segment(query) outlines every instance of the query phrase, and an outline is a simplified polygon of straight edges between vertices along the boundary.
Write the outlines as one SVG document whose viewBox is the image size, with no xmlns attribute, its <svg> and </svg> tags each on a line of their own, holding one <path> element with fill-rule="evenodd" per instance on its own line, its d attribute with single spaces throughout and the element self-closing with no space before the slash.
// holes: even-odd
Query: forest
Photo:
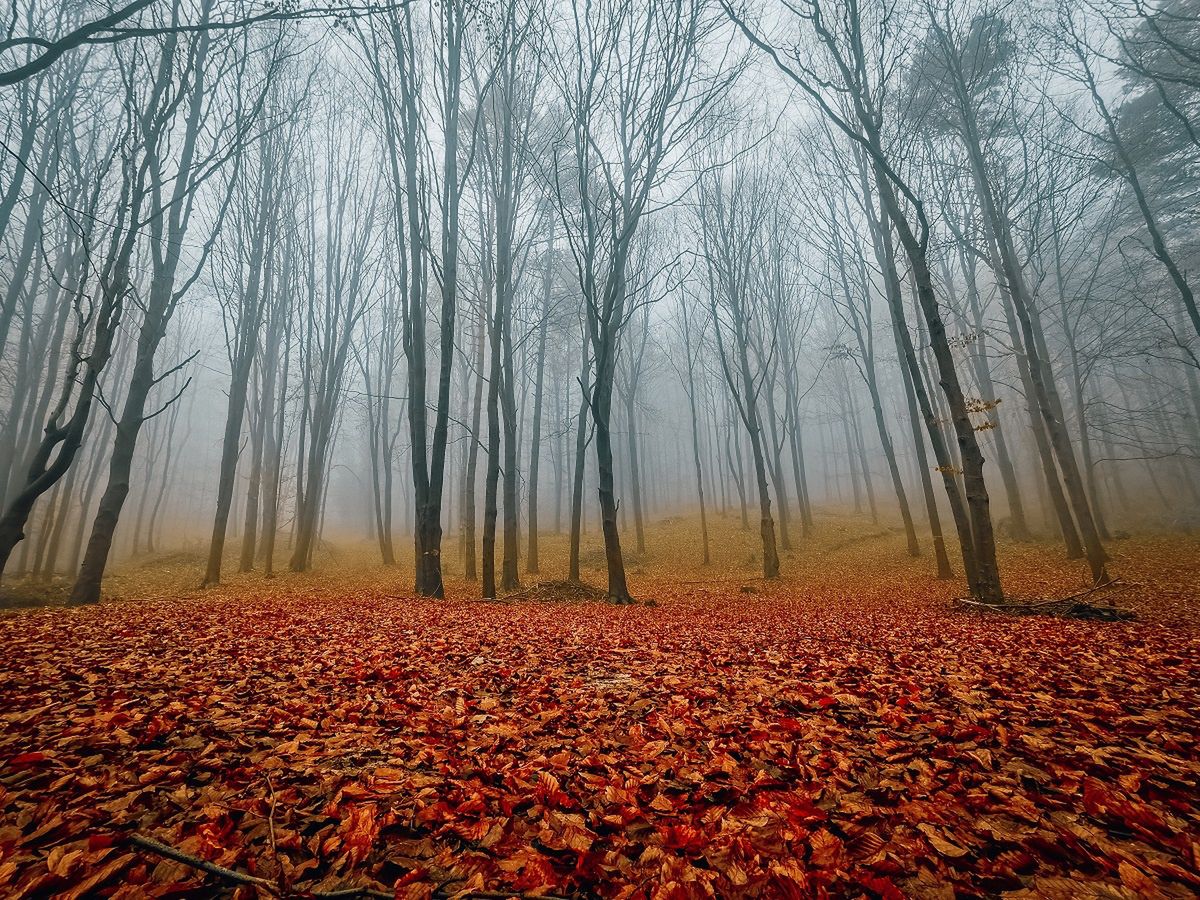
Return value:
<svg viewBox="0 0 1200 900">
<path fill-rule="evenodd" d="M 1200 895 L 1200 312 L 1192 278 L 1200 245 L 1200 0 L 10 0 L 0 41 L 0 893 L 19 898 L 931 898 L 1182 898 Z"/>
</svg>

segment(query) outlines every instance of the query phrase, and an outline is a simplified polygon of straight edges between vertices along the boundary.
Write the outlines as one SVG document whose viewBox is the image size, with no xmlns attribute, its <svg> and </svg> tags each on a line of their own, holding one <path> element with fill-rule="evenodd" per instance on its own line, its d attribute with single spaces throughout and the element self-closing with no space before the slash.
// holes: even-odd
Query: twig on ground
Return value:
<svg viewBox="0 0 1200 900">
<path fill-rule="evenodd" d="M 143 835 L 135 834 L 129 839 L 132 844 L 150 852 L 231 882 L 259 887 L 276 896 L 284 896 L 276 885 L 269 880 L 228 868 L 192 855 Z M 351 887 L 324 891 L 300 891 L 303 896 L 325 900 L 348 900 L 362 897 L 383 900 L 392 900 L 394 893 L 367 887 Z M 533 896 L 517 892 L 471 891 L 464 893 L 446 890 L 444 885 L 433 891 L 433 897 L 440 900 L 451 897 L 474 898 L 478 900 L 506 900 Z M 537 894 L 538 900 L 571 900 L 561 895 Z"/>
<path fill-rule="evenodd" d="M 1119 579 L 1110 579 L 1109 581 L 1103 582 L 1095 585 L 1083 591 L 1068 596 L 1062 599 L 1065 601 L 1077 600 L 1101 591 L 1110 590 L 1114 593 L 1109 595 L 1109 597 L 1116 593 L 1124 592 L 1134 586 Z"/>
<path fill-rule="evenodd" d="M 1021 601 L 1013 599 L 998 603 L 990 603 L 968 597 L 957 597 L 955 602 L 974 607 L 998 612 L 1021 613 L 1052 612 L 1084 618 L 1133 618 L 1133 611 L 1116 607 L 1112 602 L 1112 598 L 1134 586 L 1118 579 L 1114 579 L 1061 598 Z M 1083 600 L 1101 591 L 1110 591 L 1105 599 L 1107 606 L 1097 606 Z"/>
<path fill-rule="evenodd" d="M 274 821 L 277 799 L 270 776 L 266 775 L 266 781 L 270 796 L 270 801 L 268 819 L 269 836 L 272 853 L 277 855 L 277 847 Z"/>
<path fill-rule="evenodd" d="M 748 576 L 744 577 L 716 578 L 674 582 L 677 584 L 688 585 L 728 583 L 734 583 L 756 581 L 768 581 L 777 579 L 769 579 L 763 576 Z"/>
<path fill-rule="evenodd" d="M 375 889 L 363 887 L 353 887 L 324 891 L 304 892 L 305 896 L 327 900 L 337 900 L 337 898 L 358 898 L 362 897 L 377 898 L 384 900 L 394 900 L 394 893 L 385 892 Z M 438 893 L 434 892 L 433 897 L 439 897 Z"/>
<path fill-rule="evenodd" d="M 535 897 L 539 900 L 571 900 L 571 898 L 561 895 L 543 894 L 532 895 L 518 892 L 470 891 L 463 893 L 449 889 L 445 886 L 454 882 L 449 880 L 433 890 L 432 897 L 438 900 L 455 897 L 465 900 L 511 900 L 511 898 L 531 898 Z M 304 892 L 304 896 L 326 900 L 349 900 L 357 897 L 380 898 L 380 900 L 393 900 L 394 894 L 371 888 L 345 888 L 328 891 L 320 891 Z"/>
<path fill-rule="evenodd" d="M 262 888 L 274 894 L 278 893 L 276 886 L 269 880 L 231 869 L 189 854 L 141 834 L 135 834 L 130 837 L 131 844 L 156 854 L 223 879 L 237 883 L 254 885 Z"/>
</svg>

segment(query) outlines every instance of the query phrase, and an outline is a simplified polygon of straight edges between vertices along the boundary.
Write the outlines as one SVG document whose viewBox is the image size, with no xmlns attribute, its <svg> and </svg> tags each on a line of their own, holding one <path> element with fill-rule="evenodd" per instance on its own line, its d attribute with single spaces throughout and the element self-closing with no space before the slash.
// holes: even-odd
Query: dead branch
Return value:
<svg viewBox="0 0 1200 900">
<path fill-rule="evenodd" d="M 140 848 L 227 881 L 259 887 L 276 896 L 282 896 L 279 888 L 269 880 L 227 868 L 187 853 L 143 835 L 135 834 L 130 837 L 130 843 Z M 378 898 L 382 900 L 392 900 L 394 893 L 367 887 L 349 887 L 325 891 L 302 891 L 302 895 L 323 900 L 350 900 L 354 898 Z M 431 895 L 435 898 L 461 897 L 482 900 L 508 900 L 512 898 L 523 898 L 533 896 L 517 892 L 473 891 L 464 893 L 437 888 Z M 572 900 L 566 896 L 546 894 L 538 894 L 539 900 Z"/>
<path fill-rule="evenodd" d="M 274 894 L 278 893 L 276 886 L 269 880 L 227 868 L 184 852 L 143 835 L 135 834 L 129 839 L 133 845 L 185 865 L 231 882 L 258 886 Z"/>
<path fill-rule="evenodd" d="M 747 576 L 745 577 L 735 577 L 713 578 L 695 580 L 679 581 L 674 583 L 685 585 L 696 585 L 726 583 L 737 583 L 757 581 L 773 581 L 778 579 L 769 579 L 763 576 Z"/>
<path fill-rule="evenodd" d="M 967 597 L 956 598 L 956 602 L 964 605 L 995 612 L 1015 614 L 1031 614 L 1042 613 L 1111 620 L 1134 618 L 1134 610 L 1117 607 L 1112 602 L 1113 597 L 1135 586 L 1115 578 L 1066 597 L 1024 601 L 1009 599 L 1002 603 L 990 603 Z M 1087 602 L 1083 599 L 1101 592 L 1109 592 L 1104 599 L 1106 605 L 1100 606 Z"/>
</svg>

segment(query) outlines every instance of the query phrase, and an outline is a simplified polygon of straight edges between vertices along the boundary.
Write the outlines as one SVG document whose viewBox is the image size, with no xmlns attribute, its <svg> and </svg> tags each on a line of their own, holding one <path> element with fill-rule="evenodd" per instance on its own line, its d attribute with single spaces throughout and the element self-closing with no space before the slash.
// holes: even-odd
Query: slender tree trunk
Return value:
<svg viewBox="0 0 1200 900">
<path fill-rule="evenodd" d="M 562 520 L 563 492 L 566 463 L 565 452 L 565 411 L 564 400 L 569 401 L 569 392 L 565 398 L 556 391 L 555 396 L 556 427 L 554 436 L 555 486 L 555 535 L 562 535 Z M 568 386 L 564 385 L 564 391 Z"/>
<path fill-rule="evenodd" d="M 583 343 L 580 381 L 581 397 L 576 424 L 574 466 L 572 481 L 569 550 L 568 579 L 577 582 L 581 580 L 580 565 L 580 546 L 583 521 L 583 505 L 586 459 L 590 359 L 586 339 Z"/>
<path fill-rule="evenodd" d="M 63 497 L 58 506 L 58 513 L 46 538 L 46 550 L 40 575 L 45 580 L 49 580 L 57 570 L 57 565 L 63 535 L 70 517 L 72 500 L 75 496 L 75 486 L 80 470 L 80 466 L 73 466 L 67 476 L 60 489 Z"/>
<path fill-rule="evenodd" d="M 789 499 L 782 461 L 782 449 L 783 439 L 780 435 L 774 396 L 774 380 L 765 387 L 767 395 L 767 413 L 770 424 L 769 435 L 764 433 L 764 438 L 769 437 L 771 447 L 768 459 L 772 481 L 774 485 L 779 506 L 778 515 L 780 548 L 785 552 L 792 550 L 788 526 L 789 520 L 788 505 Z"/>
<path fill-rule="evenodd" d="M 636 548 L 639 554 L 645 554 L 645 541 L 641 479 L 641 463 L 637 435 L 636 412 L 636 391 L 635 376 L 631 375 L 627 391 L 624 398 L 628 453 L 629 457 L 629 474 L 634 513 Z"/>
<path fill-rule="evenodd" d="M 504 435 L 503 447 L 504 459 L 503 484 L 503 553 L 501 575 L 501 589 L 511 591 L 519 587 L 519 500 L 518 481 L 519 477 L 517 419 L 511 326 L 511 304 L 505 304 L 505 319 L 502 325 L 503 376 L 500 383 L 502 420 Z"/>
<path fill-rule="evenodd" d="M 253 353 L 245 352 L 237 361 L 230 384 L 227 412 L 218 480 L 217 505 L 206 570 L 203 582 L 204 586 L 219 584 L 220 580 L 225 539 L 236 486 L 236 470 L 241 447 L 241 434 L 246 407 L 250 370 L 253 360 Z"/>
<path fill-rule="evenodd" d="M 109 469 L 108 485 L 102 495 L 79 573 L 70 598 L 71 605 L 94 603 L 100 599 L 102 578 L 109 558 L 120 515 L 129 492 L 129 480 L 138 438 L 145 419 L 146 404 L 150 392 L 156 383 L 153 369 L 155 353 L 165 331 L 166 322 L 152 312 L 169 301 L 152 298 L 139 334 L 137 353 L 121 417 L 118 422 Z M 172 289 L 172 282 L 169 278 L 150 289 L 169 293 Z"/>
<path fill-rule="evenodd" d="M 920 556 L 920 549 L 915 530 L 915 526 L 890 433 L 886 421 L 879 389 L 873 352 L 864 359 L 866 381 L 876 426 L 901 516 L 905 534 L 908 555 L 914 558 Z"/>
<path fill-rule="evenodd" d="M 874 214 L 873 200 L 866 186 L 864 170 L 864 195 L 877 261 L 884 273 L 885 292 L 904 386 L 910 424 L 934 551 L 937 577 L 945 580 L 953 576 L 946 550 L 923 437 L 919 422 L 924 421 L 943 479 L 955 523 L 961 539 L 965 532 L 969 542 L 970 534 L 957 483 L 944 467 L 950 465 L 948 454 L 941 446 L 942 432 L 933 421 L 933 414 L 927 399 L 923 402 L 924 390 L 904 315 L 901 289 L 890 232 Z M 970 544 L 963 548 L 964 565 L 970 557 Z"/>
<path fill-rule="evenodd" d="M 498 490 L 500 475 L 501 431 L 499 403 L 503 374 L 501 352 L 501 320 L 504 314 L 502 300 L 498 291 L 495 300 L 495 311 L 490 324 L 490 371 L 488 383 L 487 409 L 488 429 L 487 463 L 485 473 L 484 515 L 482 545 L 482 598 L 493 599 L 497 596 L 495 568 L 495 552 L 498 511 Z"/>
<path fill-rule="evenodd" d="M 476 489 L 484 376 L 483 371 L 485 343 L 483 317 L 481 317 L 476 342 L 475 367 L 476 375 L 472 405 L 472 414 L 470 434 L 470 444 L 467 455 L 467 463 L 463 489 L 463 509 L 462 516 L 465 554 L 464 563 L 464 576 L 469 582 L 478 579 L 476 555 Z"/>
<path fill-rule="evenodd" d="M 897 228 L 908 254 L 920 307 L 929 329 L 929 337 L 959 448 L 967 509 L 970 517 L 970 529 L 960 529 L 960 541 L 964 542 L 964 565 L 969 571 L 968 581 L 974 594 L 985 602 L 996 603 L 1004 600 L 996 557 L 989 498 L 983 474 L 984 460 L 959 381 L 936 298 L 923 244 L 910 230 L 886 177 L 880 172 L 878 176 L 889 217 Z M 930 429 L 940 433 L 940 428 L 927 411 Z M 954 481 L 954 471 L 946 472 L 950 482 Z"/>
<path fill-rule="evenodd" d="M 873 524 L 878 524 L 878 512 L 874 489 L 867 455 L 865 447 L 859 411 L 852 392 L 848 392 L 848 401 L 851 423 L 851 429 L 854 437 L 858 461 L 864 484 L 869 508 Z"/>
<path fill-rule="evenodd" d="M 147 552 L 154 552 L 160 547 L 159 534 L 161 515 L 167 495 L 172 487 L 176 461 L 175 449 L 179 410 L 179 404 L 171 410 L 161 475 L 158 486 L 147 529 Z M 183 436 L 183 443 L 186 445 L 191 432 L 191 412 L 195 397 L 194 393 L 188 400 L 189 415 L 186 432 Z"/>
<path fill-rule="evenodd" d="M 746 394 L 738 400 L 738 411 L 748 434 L 759 500 L 760 532 L 763 553 L 762 566 L 763 576 L 768 579 L 778 577 L 780 568 L 768 481 L 765 453 L 762 444 L 763 436 L 757 406 L 755 383 L 749 364 L 748 338 L 744 316 L 737 311 L 734 316 L 735 333 L 734 338 L 741 380 Z M 736 383 L 729 370 L 728 365 L 723 363 L 730 391 L 736 390 Z M 717 329 L 719 351 L 723 359 L 725 352 Z"/>
<path fill-rule="evenodd" d="M 601 517 L 601 527 L 605 542 L 609 601 L 620 604 L 632 602 L 627 584 L 617 522 L 617 503 L 614 488 L 614 475 L 610 425 L 613 383 L 612 370 L 613 362 L 611 349 L 598 360 L 597 377 L 592 390 L 591 405 L 595 434 L 598 480 L 597 488 Z"/>
<path fill-rule="evenodd" d="M 282 363 L 277 398 L 273 405 L 273 419 L 266 432 L 268 438 L 265 448 L 267 476 L 264 494 L 263 511 L 262 540 L 259 552 L 264 565 L 264 573 L 267 578 L 273 576 L 275 547 L 279 529 L 278 524 L 284 448 L 285 406 L 290 370 L 290 338 L 285 337 L 282 349 Z"/>
<path fill-rule="evenodd" d="M 839 402 L 838 417 L 841 422 L 842 428 L 844 452 L 842 456 L 846 463 L 850 478 L 854 502 L 854 514 L 861 514 L 863 510 L 862 501 L 862 489 L 859 476 L 860 471 L 856 464 L 855 447 L 852 439 L 850 417 L 850 408 L 846 394 L 839 388 Z"/>
<path fill-rule="evenodd" d="M 797 486 L 798 499 L 803 536 L 808 537 L 813 527 L 813 520 L 804 459 L 802 429 L 799 413 L 799 406 L 796 396 L 797 391 L 794 381 L 794 372 L 785 370 L 785 398 L 787 405 L 787 412 L 791 461 L 794 481 Z"/>
<path fill-rule="evenodd" d="M 992 376 L 987 346 L 987 335 L 975 272 L 975 266 L 964 249 L 959 252 L 967 284 L 967 295 L 976 337 L 971 355 L 980 389 L 984 392 L 986 400 L 998 402 L 997 390 Z M 1005 488 L 1008 503 L 1012 535 L 1015 539 L 1024 541 L 1031 539 L 1022 499 L 1005 431 L 997 413 L 993 435 L 997 452 L 997 462 Z"/>
<path fill-rule="evenodd" d="M 538 498 L 540 453 L 541 447 L 546 345 L 551 302 L 552 266 L 554 246 L 553 217 L 550 217 L 547 258 L 543 274 L 543 302 L 541 319 L 539 326 L 533 411 L 532 437 L 530 451 L 528 511 L 527 517 L 528 543 L 526 570 L 535 575 L 539 570 L 538 545 Z"/>
<path fill-rule="evenodd" d="M 262 487 L 264 421 L 261 403 L 258 413 L 252 420 L 250 426 L 250 470 L 247 482 L 242 540 L 239 562 L 239 572 L 247 572 L 252 571 L 257 540 L 257 528 L 260 516 L 260 502 Z"/>
<path fill-rule="evenodd" d="M 693 457 L 700 514 L 702 545 L 702 564 L 707 566 L 710 562 L 709 539 L 699 433 L 694 376 L 694 365 L 689 341 L 687 367 L 687 392 L 689 404 Z"/>
</svg>

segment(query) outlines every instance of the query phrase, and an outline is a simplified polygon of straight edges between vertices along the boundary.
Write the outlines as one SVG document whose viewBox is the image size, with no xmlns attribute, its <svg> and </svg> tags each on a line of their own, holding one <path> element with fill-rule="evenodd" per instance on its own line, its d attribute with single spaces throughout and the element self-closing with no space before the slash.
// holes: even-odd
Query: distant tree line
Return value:
<svg viewBox="0 0 1200 900">
<path fill-rule="evenodd" d="M 939 578 L 962 572 L 971 595 L 991 603 L 1005 598 L 996 540 L 1053 535 L 1097 584 L 1111 578 L 1108 545 L 1124 527 L 1196 527 L 1184 510 L 1200 508 L 1200 314 L 1190 280 L 1200 237 L 1194 213 L 1200 143 L 1200 4 L 1194 0 L 1007 3 L 961 0 L 734 2 L 730 0 L 348 4 L 140 0 L 115 7 L 20 0 L 0 42 L 0 405 L 0 566 L 8 576 L 71 577 L 73 603 L 95 602 L 113 553 L 147 554 L 204 520 L 206 586 L 236 570 L 310 569 L 324 542 L 342 468 L 361 486 L 361 523 L 386 566 L 404 559 L 395 541 L 411 537 L 415 594 L 440 598 L 450 567 L 493 598 L 540 570 L 539 532 L 568 534 L 568 579 L 581 579 L 583 535 L 592 520 L 603 537 L 608 599 L 632 602 L 625 563 L 647 554 L 647 522 L 659 512 L 699 508 L 696 563 L 709 563 L 711 517 L 731 514 L 759 533 L 762 576 L 777 577 L 833 504 L 897 525 L 912 557 L 928 552 Z M 197 442 L 214 449 L 197 472 Z"/>
</svg>

